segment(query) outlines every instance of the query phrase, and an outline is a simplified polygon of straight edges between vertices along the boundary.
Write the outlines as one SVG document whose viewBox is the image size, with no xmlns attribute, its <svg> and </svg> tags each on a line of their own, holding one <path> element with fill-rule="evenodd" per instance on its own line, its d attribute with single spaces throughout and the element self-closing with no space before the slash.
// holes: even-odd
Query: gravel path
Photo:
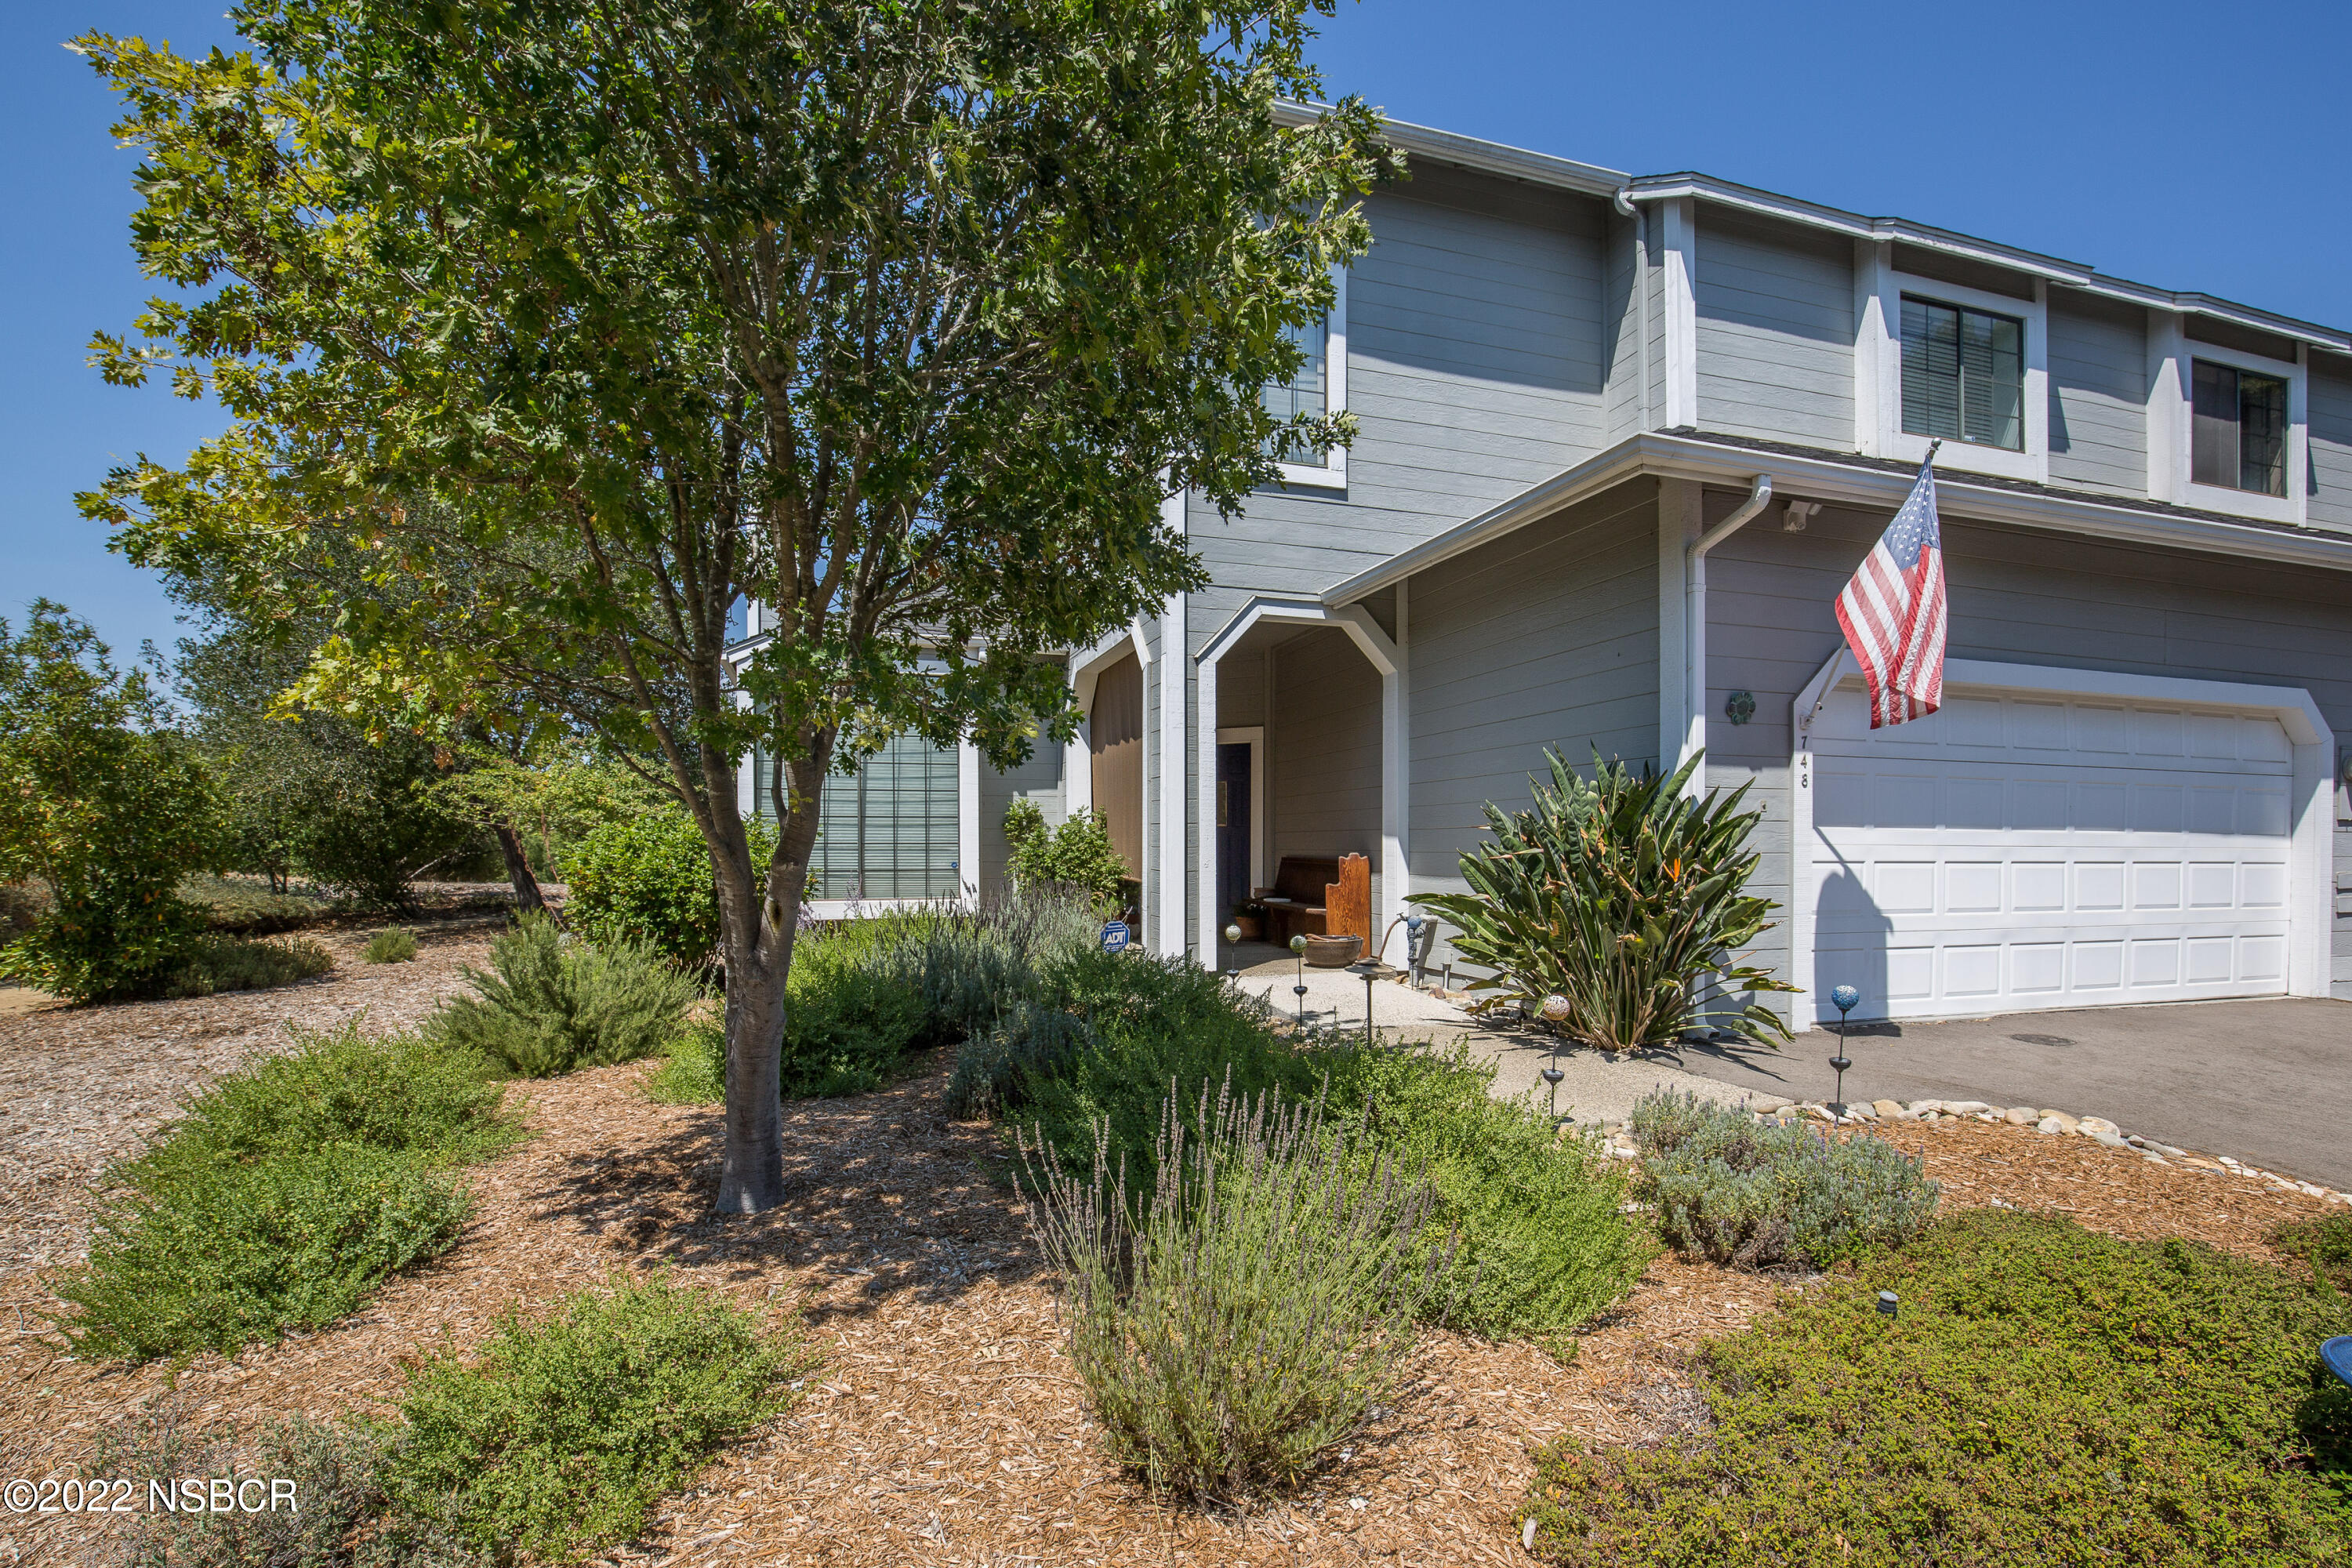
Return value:
<svg viewBox="0 0 2352 1568">
<path fill-rule="evenodd" d="M 273 990 L 173 1000 L 80 1007 L 48 1001 L 27 1011 L 0 1013 L 0 1274 L 77 1260 L 87 1251 L 83 1206 L 90 1186 L 108 1165 L 135 1151 L 189 1092 L 256 1052 L 284 1048 L 295 1028 L 333 1028 L 360 1016 L 375 1031 L 409 1027 L 463 984 L 460 965 L 485 963 L 489 938 L 502 921 L 496 916 L 416 927 L 419 954 L 413 963 L 369 965 L 360 956 L 370 931 L 310 932 L 334 954 L 335 969 L 323 977 Z"/>
</svg>

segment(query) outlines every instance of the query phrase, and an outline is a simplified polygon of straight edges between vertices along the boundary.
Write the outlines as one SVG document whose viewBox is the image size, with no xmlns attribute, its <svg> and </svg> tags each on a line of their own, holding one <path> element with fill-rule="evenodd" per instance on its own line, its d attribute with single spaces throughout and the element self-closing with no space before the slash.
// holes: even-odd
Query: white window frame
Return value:
<svg viewBox="0 0 2352 1568">
<path fill-rule="evenodd" d="M 1348 407 L 1348 334 L 1347 328 L 1348 269 L 1335 265 L 1331 271 L 1335 294 L 1327 322 L 1326 359 L 1327 416 L 1340 414 Z M 1285 462 L 1277 465 L 1284 487 L 1344 490 L 1348 486 L 1347 470 L 1348 448 L 1335 446 L 1327 454 L 1327 465 L 1318 466 Z"/>
<path fill-rule="evenodd" d="M 2031 300 L 1896 271 L 1891 264 L 1891 246 L 1864 241 L 1868 271 L 1858 294 L 1855 399 L 1858 447 L 1865 454 L 1916 464 L 1925 458 L 1934 438 L 1903 430 L 1901 300 L 1906 293 L 1932 302 L 2003 316 L 2023 321 L 2023 450 L 2016 451 L 1947 437 L 1937 455 L 1937 468 L 1977 472 L 2041 483 L 2049 482 L 2049 402 L 2046 281 L 2033 279 Z"/>
<path fill-rule="evenodd" d="M 2308 481 L 2307 349 L 2298 344 L 2295 361 L 2284 361 L 2210 343 L 2180 333 L 2168 335 L 2173 350 L 2169 373 L 2158 375 L 2157 393 L 2171 401 L 2168 420 L 2152 414 L 2149 429 L 2150 450 L 2168 450 L 2172 463 L 2173 489 L 2168 499 L 2188 507 L 2270 521 L 2301 524 L 2306 521 Z M 2199 360 L 2284 380 L 2287 387 L 2286 495 L 2279 496 L 2195 482 L 2193 477 L 2193 362 Z"/>
</svg>

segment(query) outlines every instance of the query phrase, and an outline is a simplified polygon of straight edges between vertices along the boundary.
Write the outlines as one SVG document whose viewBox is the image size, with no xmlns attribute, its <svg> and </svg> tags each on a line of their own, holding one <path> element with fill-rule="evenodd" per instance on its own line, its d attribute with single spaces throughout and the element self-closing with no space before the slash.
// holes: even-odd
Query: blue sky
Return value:
<svg viewBox="0 0 2352 1568">
<path fill-rule="evenodd" d="M 1582 5 L 1516 0 L 1368 0 L 1343 5 L 1318 48 L 1332 92 L 1357 91 L 1398 117 L 1643 174 L 1692 169 L 1873 215 L 1897 215 L 2037 249 L 2146 283 L 2216 294 L 2336 326 L 2352 326 L 2352 180 L 2338 73 L 2352 47 L 2352 5 L 2286 0 L 2242 12 L 2164 1 L 1916 7 L 1851 4 Z M 105 135 L 114 110 L 86 64 L 59 46 L 90 26 L 196 48 L 232 38 L 219 1 L 113 0 L 73 5 L 22 0 L 0 9 L 0 56 L 10 62 L 11 91 L 0 97 L 0 211 L 9 215 L 0 272 L 0 616 L 43 594 L 83 613 L 121 652 L 178 634 L 156 584 L 107 552 L 101 531 L 76 518 L 69 497 L 135 451 L 174 461 L 217 426 L 215 414 L 162 393 L 107 388 L 83 363 L 90 331 L 124 327 L 146 294 L 124 238 L 134 160 Z"/>
</svg>

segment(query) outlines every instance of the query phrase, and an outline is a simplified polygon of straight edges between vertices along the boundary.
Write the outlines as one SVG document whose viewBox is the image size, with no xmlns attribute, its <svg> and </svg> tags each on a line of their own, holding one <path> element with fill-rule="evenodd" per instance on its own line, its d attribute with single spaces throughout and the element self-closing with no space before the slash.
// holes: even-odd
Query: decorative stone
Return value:
<svg viewBox="0 0 2352 1568">
<path fill-rule="evenodd" d="M 2110 1121 L 2098 1117 L 2084 1117 L 2078 1121 L 2078 1130 L 2085 1133 L 2105 1132 L 2121 1136 L 2119 1127 Z"/>
<path fill-rule="evenodd" d="M 1992 1111 L 1998 1109 L 1981 1100 L 1946 1101 L 1942 1109 L 1953 1114 L 1959 1115 L 1976 1114 Z"/>
<path fill-rule="evenodd" d="M 2162 1165 L 2169 1165 L 2170 1162 L 2160 1154 L 2150 1152 L 2144 1152 L 2143 1157 L 2148 1163 Z"/>
<path fill-rule="evenodd" d="M 2097 1129 L 2085 1127 L 2081 1129 L 2082 1133 L 2107 1147 L 2128 1151 L 2130 1147 L 2122 1137 L 2114 1132 Z"/>
<path fill-rule="evenodd" d="M 2039 1120 L 2038 1114 L 2032 1108 L 2012 1107 L 2003 1111 L 2003 1120 L 2010 1124 L 2019 1126 L 2027 1125 Z"/>
<path fill-rule="evenodd" d="M 1885 1119 L 1895 1119 L 1902 1114 L 1903 1109 L 1899 1103 L 1891 1100 L 1882 1099 L 1872 1102 L 1871 1108 L 1878 1117 Z"/>
<path fill-rule="evenodd" d="M 2071 1134 L 2080 1131 L 2080 1124 L 2076 1118 L 2062 1112 L 2053 1112 L 2044 1118 L 2044 1124 L 2054 1121 L 2057 1125 L 2055 1130 L 2061 1132 Z"/>
<path fill-rule="evenodd" d="M 2065 1131 L 2065 1128 L 2055 1116 L 2045 1116 L 2036 1125 L 2036 1131 L 2045 1134 L 2058 1134 Z"/>
</svg>

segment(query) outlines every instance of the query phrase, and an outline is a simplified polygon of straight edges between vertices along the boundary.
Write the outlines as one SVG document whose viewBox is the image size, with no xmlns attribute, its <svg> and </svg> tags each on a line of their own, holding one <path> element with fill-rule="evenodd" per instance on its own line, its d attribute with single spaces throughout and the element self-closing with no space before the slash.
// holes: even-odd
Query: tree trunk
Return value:
<svg viewBox="0 0 2352 1568">
<path fill-rule="evenodd" d="M 833 737 L 825 732 L 813 738 L 810 759 L 788 763 L 792 808 L 784 815 L 773 859 L 766 866 L 751 866 L 739 821 L 730 849 L 715 854 L 727 962 L 726 993 L 727 1064 L 724 1152 L 717 1208 L 722 1213 L 752 1214 L 783 1203 L 780 1052 L 786 1022 L 786 985 Z"/>
<path fill-rule="evenodd" d="M 545 899 L 528 861 L 527 854 L 515 829 L 510 825 L 499 824 L 493 828 L 500 847 L 519 909 L 525 911 L 543 911 L 547 907 Z"/>
</svg>

